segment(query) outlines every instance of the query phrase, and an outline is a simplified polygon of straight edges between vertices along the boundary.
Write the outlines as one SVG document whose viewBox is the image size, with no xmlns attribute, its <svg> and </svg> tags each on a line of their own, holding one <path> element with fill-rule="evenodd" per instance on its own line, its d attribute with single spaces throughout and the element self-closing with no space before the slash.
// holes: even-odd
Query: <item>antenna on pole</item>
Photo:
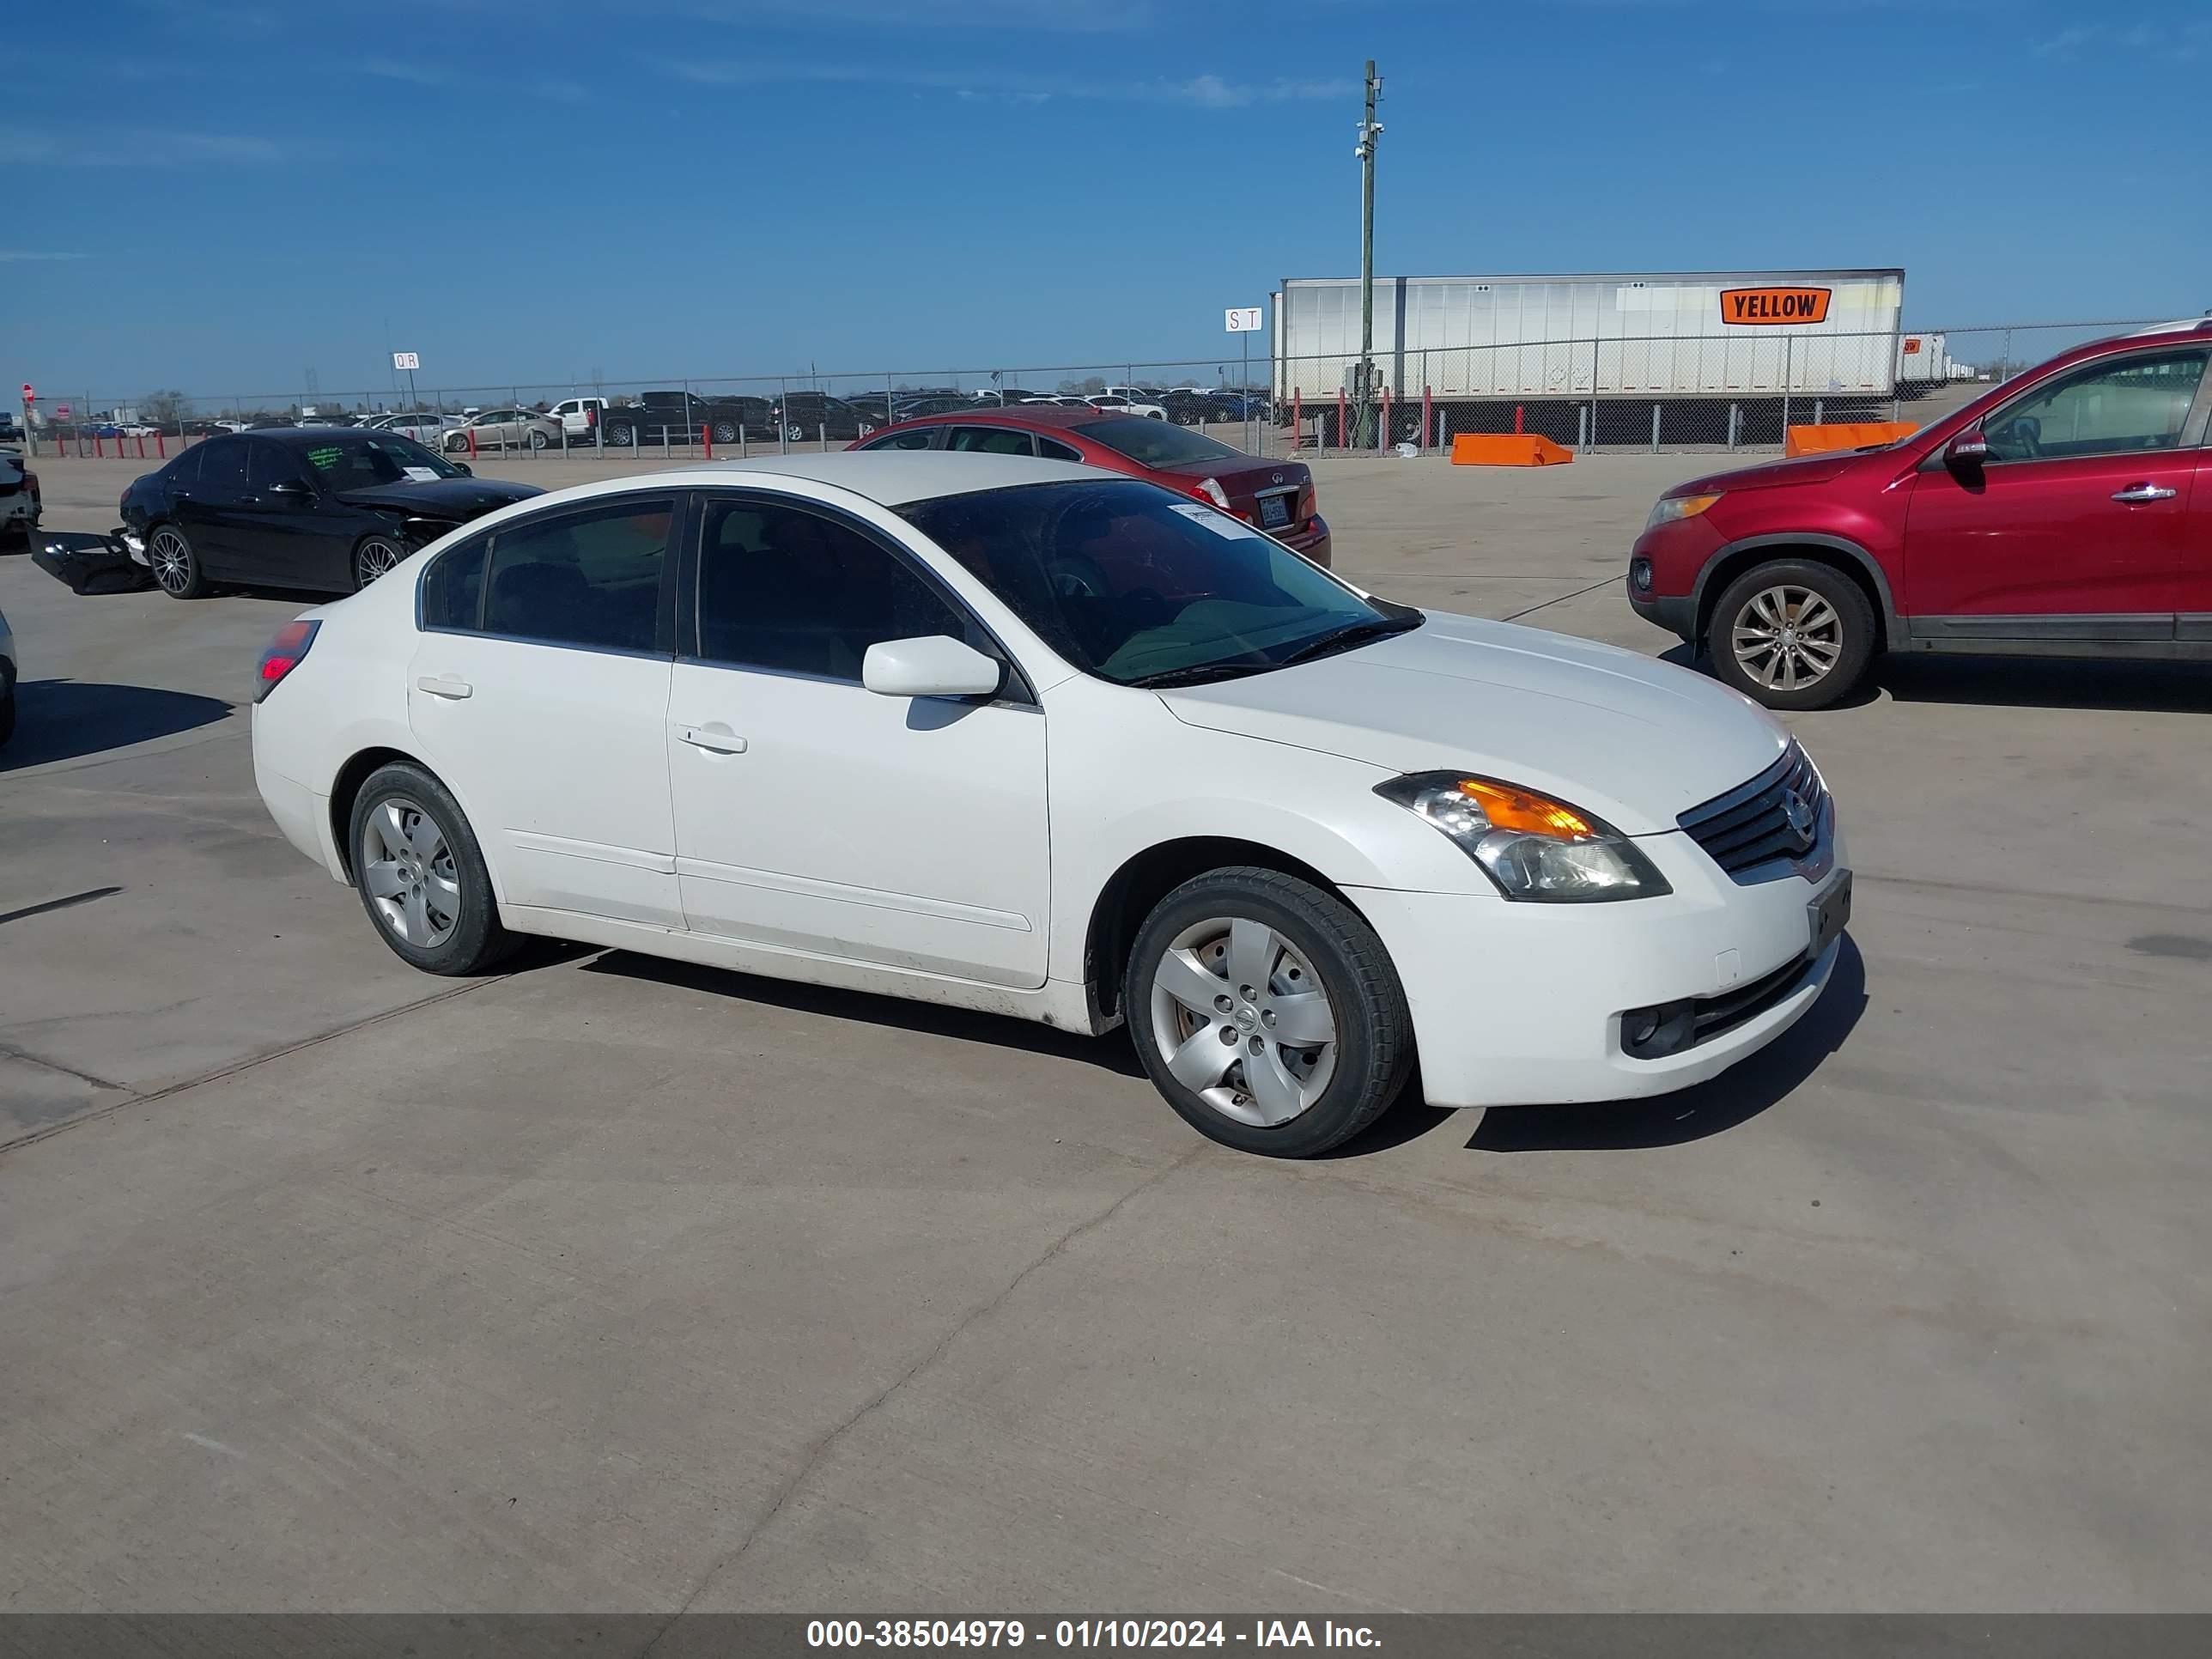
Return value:
<svg viewBox="0 0 2212 1659">
<path fill-rule="evenodd" d="M 1382 84 L 1374 60 L 1365 61 L 1364 117 L 1358 125 L 1355 154 L 1362 165 L 1361 246 L 1361 352 L 1355 379 L 1361 447 L 1375 447 L 1374 416 L 1376 389 L 1373 358 L 1373 235 L 1375 160 L 1378 139 L 1384 129 L 1375 118 Z"/>
</svg>

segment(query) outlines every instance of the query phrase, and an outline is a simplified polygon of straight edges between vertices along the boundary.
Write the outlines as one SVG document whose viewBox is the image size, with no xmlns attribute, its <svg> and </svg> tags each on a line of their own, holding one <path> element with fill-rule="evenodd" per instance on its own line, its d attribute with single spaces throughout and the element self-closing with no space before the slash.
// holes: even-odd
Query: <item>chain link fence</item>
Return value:
<svg viewBox="0 0 2212 1659">
<path fill-rule="evenodd" d="M 431 386 L 397 383 L 348 390 L 53 394 L 36 404 L 28 439 L 33 451 L 158 461 L 178 442 L 260 424 L 363 422 L 407 410 L 422 440 L 457 455 L 507 453 L 538 459 L 584 452 L 678 459 L 834 450 L 915 415 L 1050 399 L 1158 416 L 1260 455 L 1445 451 L 1459 434 L 1532 434 L 1576 451 L 1776 452 L 1793 426 L 1872 422 L 1923 424 L 2069 345 L 2161 319 L 2002 325 L 1904 332 L 1562 339 L 1377 353 L 1368 407 L 1361 409 L 1358 360 L 1346 356 L 1255 359 L 1246 384 L 1237 364 L 1219 358 L 915 370 L 660 377 Z"/>
</svg>

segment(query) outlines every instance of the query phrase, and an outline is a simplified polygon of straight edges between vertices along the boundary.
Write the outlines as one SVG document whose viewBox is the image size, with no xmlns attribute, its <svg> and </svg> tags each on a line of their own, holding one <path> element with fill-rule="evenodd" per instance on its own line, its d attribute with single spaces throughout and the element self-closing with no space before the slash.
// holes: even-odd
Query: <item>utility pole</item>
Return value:
<svg viewBox="0 0 2212 1659">
<path fill-rule="evenodd" d="M 1361 252 L 1361 350 L 1356 380 L 1358 398 L 1359 441 L 1362 447 L 1373 448 L 1376 391 L 1373 355 L 1373 240 L 1375 158 L 1377 140 L 1383 129 L 1375 118 L 1382 85 L 1374 60 L 1366 60 L 1364 80 L 1364 109 L 1355 153 L 1362 164 Z"/>
</svg>

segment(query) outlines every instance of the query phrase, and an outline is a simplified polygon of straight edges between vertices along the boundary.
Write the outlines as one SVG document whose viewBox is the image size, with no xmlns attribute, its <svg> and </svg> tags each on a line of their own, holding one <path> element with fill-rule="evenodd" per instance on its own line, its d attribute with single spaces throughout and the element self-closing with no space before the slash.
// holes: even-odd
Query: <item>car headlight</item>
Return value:
<svg viewBox="0 0 2212 1659">
<path fill-rule="evenodd" d="M 1482 867 L 1507 899 L 1564 902 L 1601 902 L 1664 895 L 1673 890 L 1633 842 L 1601 821 L 1565 803 L 1511 784 L 1448 771 L 1406 775 L 1375 787 L 1376 794 L 1411 810 L 1456 843 Z"/>
<path fill-rule="evenodd" d="M 1721 499 L 1723 491 L 1706 494 L 1662 498 L 1656 503 L 1647 520 L 1646 530 L 1703 514 Z"/>
</svg>

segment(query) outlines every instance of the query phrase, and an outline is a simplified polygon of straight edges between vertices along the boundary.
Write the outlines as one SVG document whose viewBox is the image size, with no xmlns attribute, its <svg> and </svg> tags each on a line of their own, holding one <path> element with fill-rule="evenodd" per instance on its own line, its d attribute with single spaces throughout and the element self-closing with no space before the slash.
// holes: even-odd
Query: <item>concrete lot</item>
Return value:
<svg viewBox="0 0 2212 1659">
<path fill-rule="evenodd" d="M 1797 720 L 1842 799 L 1860 872 L 1854 945 L 1825 1001 L 1789 1040 L 1709 1086 L 1640 1107 L 1396 1114 L 1342 1158 L 1298 1167 L 1244 1158 L 1195 1139 L 1151 1092 L 1122 1043 L 604 953 L 545 951 L 507 975 L 463 985 L 414 976 L 378 944 L 354 898 L 280 843 L 252 793 L 243 696 L 254 653 L 296 598 L 78 597 L 10 556 L 0 587 L 24 659 L 23 728 L 0 761 L 0 1607 L 40 1608 L 714 1609 L 919 1612 L 1642 1608 L 2203 1608 L 2212 1512 L 2212 1291 L 2207 1291 L 2212 886 L 2198 854 L 2212 804 L 2203 673 L 2069 665 L 1899 666 L 1860 705 Z M 1625 550 L 1656 491 L 1698 462 L 1611 457 L 1523 475 L 1370 459 L 1319 468 L 1342 568 L 1390 596 L 1663 649 L 1618 594 Z M 106 528 L 131 465 L 46 462 L 49 527 Z M 483 469 L 555 483 L 601 469 L 524 459 Z"/>
</svg>

